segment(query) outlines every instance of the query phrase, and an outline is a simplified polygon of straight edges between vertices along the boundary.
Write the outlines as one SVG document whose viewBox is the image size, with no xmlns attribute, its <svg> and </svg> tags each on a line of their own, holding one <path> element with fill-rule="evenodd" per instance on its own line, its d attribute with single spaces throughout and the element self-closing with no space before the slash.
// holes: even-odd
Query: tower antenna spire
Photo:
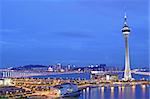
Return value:
<svg viewBox="0 0 150 99">
<path fill-rule="evenodd" d="M 124 25 L 128 26 L 127 25 L 127 15 L 125 10 L 124 21 Z"/>
<path fill-rule="evenodd" d="M 125 10 L 125 14 L 124 18 L 126 19 L 127 17 L 126 12 Z"/>
</svg>

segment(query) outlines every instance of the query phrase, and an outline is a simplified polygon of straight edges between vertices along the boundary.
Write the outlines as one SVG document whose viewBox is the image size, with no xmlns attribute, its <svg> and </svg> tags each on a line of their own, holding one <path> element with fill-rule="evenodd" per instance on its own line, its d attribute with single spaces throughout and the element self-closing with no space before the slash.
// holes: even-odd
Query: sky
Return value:
<svg viewBox="0 0 150 99">
<path fill-rule="evenodd" d="M 127 18 L 128 24 L 131 29 L 131 33 L 129 36 L 130 56 L 131 64 L 131 68 L 145 67 L 149 67 L 149 62 L 148 57 L 149 53 L 148 42 L 149 38 L 148 37 L 149 33 L 148 28 L 148 0 L 2 0 L 0 3 L 0 24 L 0 67 L 11 67 L 32 64 L 40 64 L 47 65 L 59 63 L 66 64 L 73 64 L 79 66 L 85 66 L 99 64 L 106 64 L 110 66 L 124 67 L 124 39 L 121 30 L 123 26 L 124 17 L 124 13 L 127 12 Z"/>
</svg>

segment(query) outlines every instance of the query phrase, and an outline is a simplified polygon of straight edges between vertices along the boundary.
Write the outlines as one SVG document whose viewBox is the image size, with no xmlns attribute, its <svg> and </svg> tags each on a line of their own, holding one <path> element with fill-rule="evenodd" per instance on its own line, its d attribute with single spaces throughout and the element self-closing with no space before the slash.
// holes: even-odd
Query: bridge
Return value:
<svg viewBox="0 0 150 99">
<path fill-rule="evenodd" d="M 132 73 L 137 74 L 150 76 L 150 72 L 141 72 L 137 71 L 139 72 L 132 71 Z"/>
<path fill-rule="evenodd" d="M 101 74 L 114 73 L 124 73 L 124 71 L 92 71 L 91 73 L 95 74 L 94 73 L 96 74 L 101 73 Z M 143 75 L 150 76 L 150 72 L 144 72 L 132 70 L 131 71 L 132 74 L 136 74 Z"/>
<path fill-rule="evenodd" d="M 58 73 L 54 72 L 42 72 L 44 73 L 39 72 L 25 71 L 16 71 L 5 69 L 0 69 L 0 76 L 5 77 L 26 77 L 31 76 L 46 75 L 51 75 L 60 74 L 64 74 L 79 73 L 85 73 L 82 71 L 77 71 L 63 72 L 56 72 Z M 124 73 L 124 71 L 91 71 L 91 74 L 103 74 L 118 73 Z M 150 76 L 150 72 L 143 72 L 135 70 L 131 70 L 131 73 L 136 74 Z"/>
</svg>

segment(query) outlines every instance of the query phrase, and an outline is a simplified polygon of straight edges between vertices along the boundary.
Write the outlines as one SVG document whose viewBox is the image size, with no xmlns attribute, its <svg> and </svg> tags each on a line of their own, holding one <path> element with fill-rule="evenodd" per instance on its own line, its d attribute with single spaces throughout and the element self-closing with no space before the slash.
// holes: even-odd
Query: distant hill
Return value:
<svg viewBox="0 0 150 99">
<path fill-rule="evenodd" d="M 15 67 L 11 68 L 11 70 L 47 70 L 48 68 L 48 66 L 40 65 L 27 65 L 23 66 Z"/>
</svg>

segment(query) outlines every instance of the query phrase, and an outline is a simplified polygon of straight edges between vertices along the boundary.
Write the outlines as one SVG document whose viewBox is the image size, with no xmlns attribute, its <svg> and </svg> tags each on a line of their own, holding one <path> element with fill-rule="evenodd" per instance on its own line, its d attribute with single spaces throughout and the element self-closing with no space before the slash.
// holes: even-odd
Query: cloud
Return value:
<svg viewBox="0 0 150 99">
<path fill-rule="evenodd" d="M 59 36 L 61 36 L 69 38 L 80 38 L 78 39 L 82 38 L 86 38 L 84 39 L 89 38 L 93 38 L 93 37 L 92 33 L 88 32 L 60 32 L 56 34 Z"/>
<path fill-rule="evenodd" d="M 21 29 L 22 28 L 14 29 L 6 29 L 8 28 L 4 29 L 0 28 L 0 33 L 15 33 L 20 31 Z"/>
<path fill-rule="evenodd" d="M 0 29 L 0 32 L 12 32 L 14 30 L 8 29 Z"/>
<path fill-rule="evenodd" d="M 24 45 L 22 44 L 12 42 L 6 41 L 2 41 L 1 39 L 0 44 L 0 45 L 5 46 L 3 45 L 11 47 L 12 46 L 24 47 Z"/>
</svg>

